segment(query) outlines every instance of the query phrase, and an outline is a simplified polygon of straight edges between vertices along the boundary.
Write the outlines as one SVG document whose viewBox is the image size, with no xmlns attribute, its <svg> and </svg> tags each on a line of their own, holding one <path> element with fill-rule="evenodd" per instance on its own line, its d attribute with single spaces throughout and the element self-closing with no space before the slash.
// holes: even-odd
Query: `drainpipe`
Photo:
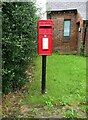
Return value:
<svg viewBox="0 0 88 120">
<path fill-rule="evenodd" d="M 87 43 L 85 42 L 87 42 L 86 39 L 86 34 L 87 36 L 86 32 L 87 33 L 88 21 L 87 19 L 85 22 L 85 26 L 84 35 L 83 47 L 85 48 L 83 48 L 84 52 L 84 54 L 86 54 L 88 53 L 85 53 L 85 50 L 87 50 L 86 46 L 87 47 L 86 45 Z M 86 44 L 85 44 L 85 43 L 86 43 Z"/>
<path fill-rule="evenodd" d="M 84 34 L 83 46 L 84 47 L 85 47 L 86 35 L 87 25 L 85 21 L 85 25 Z"/>
<path fill-rule="evenodd" d="M 79 27 L 80 27 L 79 31 L 78 35 L 79 33 L 78 44 L 78 53 L 80 56 L 81 50 L 81 44 L 83 44 L 83 21 L 81 19 L 79 22 Z"/>
</svg>

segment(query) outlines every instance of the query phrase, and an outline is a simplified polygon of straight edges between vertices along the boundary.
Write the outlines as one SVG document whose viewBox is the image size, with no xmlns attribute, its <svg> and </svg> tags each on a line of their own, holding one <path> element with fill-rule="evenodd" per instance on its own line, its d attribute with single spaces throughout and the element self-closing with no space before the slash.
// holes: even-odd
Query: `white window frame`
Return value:
<svg viewBox="0 0 88 120">
<path fill-rule="evenodd" d="M 68 38 L 66 39 L 70 38 L 71 28 L 71 20 L 64 20 L 64 38 Z"/>
</svg>

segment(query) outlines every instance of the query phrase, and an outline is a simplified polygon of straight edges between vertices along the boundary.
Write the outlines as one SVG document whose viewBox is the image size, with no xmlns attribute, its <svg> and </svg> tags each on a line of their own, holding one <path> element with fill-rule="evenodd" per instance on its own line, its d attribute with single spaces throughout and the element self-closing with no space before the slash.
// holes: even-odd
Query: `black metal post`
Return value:
<svg viewBox="0 0 88 120">
<path fill-rule="evenodd" d="M 43 95 L 45 93 L 46 81 L 46 55 L 43 55 L 42 58 L 42 91 L 41 91 Z"/>
</svg>

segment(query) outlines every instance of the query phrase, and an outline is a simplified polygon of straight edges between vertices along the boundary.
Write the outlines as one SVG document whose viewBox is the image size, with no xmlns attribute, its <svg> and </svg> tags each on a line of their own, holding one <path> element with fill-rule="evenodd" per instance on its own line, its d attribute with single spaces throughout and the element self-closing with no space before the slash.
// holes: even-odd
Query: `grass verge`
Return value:
<svg viewBox="0 0 88 120">
<path fill-rule="evenodd" d="M 77 105 L 75 104 L 85 103 L 86 99 L 86 58 L 81 56 L 71 55 L 62 55 L 54 54 L 51 56 L 47 56 L 47 61 L 46 78 L 46 90 L 47 94 L 43 95 L 41 95 L 41 61 L 42 61 L 41 57 L 39 57 L 34 61 L 35 67 L 34 76 L 34 80 L 29 87 L 29 94 L 27 94 L 27 96 L 25 100 L 26 103 L 31 104 L 42 104 L 46 103 L 49 104 L 53 103 L 57 104 L 59 103 L 63 105 L 70 104 Z M 50 102 L 52 103 L 49 103 Z"/>
</svg>

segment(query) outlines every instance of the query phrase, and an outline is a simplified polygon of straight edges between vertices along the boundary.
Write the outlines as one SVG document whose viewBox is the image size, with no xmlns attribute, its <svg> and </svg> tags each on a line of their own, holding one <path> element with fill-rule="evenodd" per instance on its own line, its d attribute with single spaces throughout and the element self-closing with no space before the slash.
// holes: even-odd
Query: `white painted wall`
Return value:
<svg viewBox="0 0 88 120">
<path fill-rule="evenodd" d="M 47 2 L 87 2 L 88 0 L 47 0 Z"/>
<path fill-rule="evenodd" d="M 48 0 L 36 0 L 36 4 L 38 8 L 39 7 L 41 10 L 41 12 L 39 13 L 38 11 L 38 14 L 42 14 L 41 16 L 41 20 L 42 19 L 46 20 L 46 1 Z"/>
</svg>

